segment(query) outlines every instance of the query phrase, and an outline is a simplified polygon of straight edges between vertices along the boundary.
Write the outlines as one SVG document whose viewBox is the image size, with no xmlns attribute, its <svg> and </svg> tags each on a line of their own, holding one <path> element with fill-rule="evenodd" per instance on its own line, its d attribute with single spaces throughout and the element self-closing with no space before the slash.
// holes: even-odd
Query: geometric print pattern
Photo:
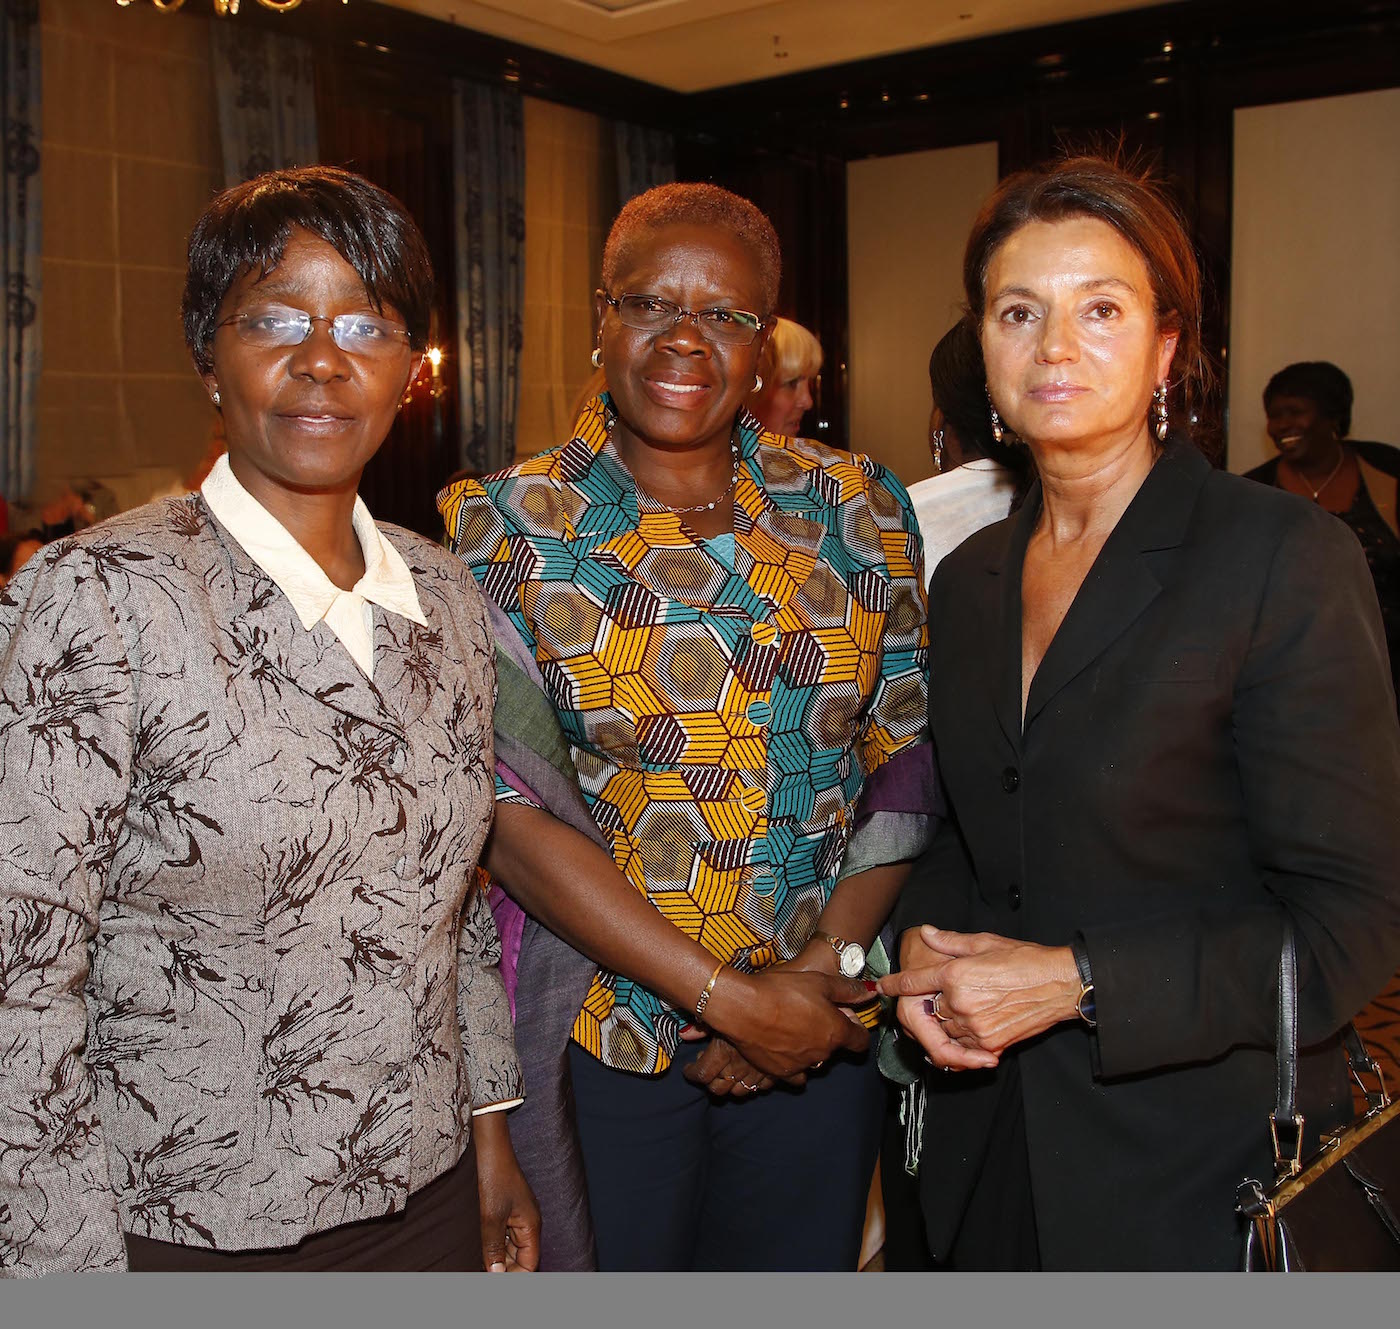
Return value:
<svg viewBox="0 0 1400 1329">
<path fill-rule="evenodd" d="M 796 955 L 809 938 L 837 879 L 864 783 L 891 755 L 925 737 L 927 630 L 921 547 L 912 508 L 902 486 L 879 464 L 808 441 L 769 434 L 745 413 L 739 427 L 740 473 L 734 496 L 734 566 L 718 561 L 679 516 L 640 494 L 611 442 L 612 404 L 606 393 L 585 406 L 570 443 L 484 480 L 458 482 L 438 499 L 453 546 L 533 651 L 570 748 L 586 800 L 620 870 L 668 919 L 726 963 L 751 972 Z M 673 1057 L 686 1016 L 626 977 L 600 971 L 575 1022 L 574 1040 L 612 1067 L 645 1073 L 662 1072 Z M 525 799 L 501 782 L 500 801 Z"/>
</svg>

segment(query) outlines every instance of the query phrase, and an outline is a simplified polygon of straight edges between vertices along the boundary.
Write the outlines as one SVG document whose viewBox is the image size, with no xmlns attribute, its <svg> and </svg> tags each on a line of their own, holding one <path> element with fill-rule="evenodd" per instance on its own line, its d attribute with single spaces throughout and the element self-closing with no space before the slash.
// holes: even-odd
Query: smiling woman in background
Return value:
<svg viewBox="0 0 1400 1329">
<path fill-rule="evenodd" d="M 1400 483 L 1400 449 L 1385 444 L 1349 439 L 1354 395 L 1350 378 L 1333 363 L 1323 361 L 1293 363 L 1273 375 L 1262 394 L 1269 434 L 1280 455 L 1248 473 L 1249 478 L 1299 494 L 1343 520 L 1361 543 L 1378 597 L 1389 653 L 1393 683 L 1400 694 L 1400 517 L 1396 494 Z"/>
<path fill-rule="evenodd" d="M 1357 541 L 1313 504 L 1213 470 L 1173 419 L 1188 419 L 1200 368 L 1200 284 L 1192 244 L 1154 184 L 1102 160 L 1082 157 L 1007 178 L 980 211 L 964 256 L 965 293 L 983 346 L 992 432 L 1012 429 L 1033 453 L 1039 477 L 1018 514 L 973 536 L 941 562 L 931 584 L 931 725 L 951 818 L 912 875 L 897 912 L 902 971 L 881 984 L 899 997 L 899 1018 L 941 1072 L 927 1077 L 921 1185 L 930 1249 L 952 1268 L 1227 1269 L 1240 1259 L 1234 1192 L 1245 1176 L 1268 1177 L 1280 946 L 1288 922 L 1297 938 L 1300 1042 L 1299 1091 L 1311 1138 L 1350 1115 L 1338 1030 L 1393 972 L 1400 949 L 1400 744 L 1376 603 Z"/>
<path fill-rule="evenodd" d="M 227 432 L 228 449 L 198 493 L 137 509 L 36 554 L 0 598 L 0 1158 L 0 1270 L 471 1269 L 534 1266 L 539 1215 L 512 1156 L 505 1112 L 522 1093 L 492 919 L 472 871 L 492 818 L 492 657 L 481 597 L 460 563 L 417 535 L 373 522 L 356 493 L 362 470 L 387 436 L 427 335 L 433 275 L 421 234 L 396 200 L 360 177 L 323 167 L 262 175 L 217 197 L 192 232 L 184 302 L 186 343 Z"/>
<path fill-rule="evenodd" d="M 521 906 L 592 959 L 567 1007 L 573 1087 L 601 1269 L 855 1269 L 884 1096 L 865 1035 L 845 1009 L 871 1000 L 857 977 L 923 837 L 931 766 L 926 738 L 925 617 L 914 516 L 900 484 L 869 459 L 763 432 L 747 409 L 778 289 L 780 255 L 771 224 L 753 204 L 714 186 L 681 183 L 634 197 L 612 225 L 596 300 L 597 352 L 610 389 L 585 406 L 569 443 L 484 481 L 457 484 L 440 499 L 450 534 L 491 600 L 499 638 L 534 684 L 546 712 L 533 746 L 562 731 L 555 763 L 569 775 L 561 797 L 550 798 L 539 777 L 558 783 L 546 762 L 515 784 L 503 779 L 487 867 Z M 524 707 L 498 706 L 498 754 L 524 748 Z"/>
</svg>

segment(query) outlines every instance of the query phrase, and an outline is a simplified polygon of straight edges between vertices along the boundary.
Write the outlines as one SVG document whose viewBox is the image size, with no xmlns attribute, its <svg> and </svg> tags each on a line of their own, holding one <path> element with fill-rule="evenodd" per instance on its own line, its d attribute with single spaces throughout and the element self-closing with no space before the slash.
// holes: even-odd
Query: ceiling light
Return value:
<svg viewBox="0 0 1400 1329">
<path fill-rule="evenodd" d="M 277 12 L 285 12 L 295 9 L 301 4 L 303 0 L 254 0 L 261 7 Z M 237 15 L 239 11 L 241 0 L 211 0 L 215 14 L 221 17 Z M 161 13 L 172 13 L 181 9 L 186 0 L 151 0 L 151 4 Z M 130 7 L 138 0 L 115 0 L 119 7 Z M 341 0 L 342 5 L 349 0 Z"/>
</svg>

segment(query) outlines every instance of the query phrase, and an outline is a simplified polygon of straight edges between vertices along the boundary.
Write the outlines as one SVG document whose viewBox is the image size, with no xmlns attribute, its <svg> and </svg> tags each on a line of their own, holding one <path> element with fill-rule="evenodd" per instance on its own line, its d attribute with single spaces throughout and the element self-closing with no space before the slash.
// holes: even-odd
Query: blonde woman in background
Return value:
<svg viewBox="0 0 1400 1329">
<path fill-rule="evenodd" d="M 778 317 L 759 363 L 758 386 L 746 404 L 763 427 L 773 433 L 789 437 L 800 437 L 803 418 L 814 404 L 816 380 L 823 362 L 822 349 L 816 337 L 804 327 L 788 319 Z"/>
</svg>

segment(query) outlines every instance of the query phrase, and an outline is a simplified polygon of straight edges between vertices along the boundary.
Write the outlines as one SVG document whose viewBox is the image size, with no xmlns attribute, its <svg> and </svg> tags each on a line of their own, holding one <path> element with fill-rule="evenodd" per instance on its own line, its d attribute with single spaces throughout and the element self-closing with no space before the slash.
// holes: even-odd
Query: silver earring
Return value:
<svg viewBox="0 0 1400 1329">
<path fill-rule="evenodd" d="M 998 444 L 1002 443 L 1004 436 L 1004 427 L 997 411 L 989 396 L 990 426 L 993 437 Z"/>
<path fill-rule="evenodd" d="M 220 406 L 221 402 L 220 392 L 216 389 L 212 392 L 212 400 L 213 404 L 216 408 Z"/>
<path fill-rule="evenodd" d="M 603 364 L 601 349 L 600 347 L 595 347 L 590 357 L 590 361 L 594 369 L 601 369 Z"/>
<path fill-rule="evenodd" d="M 944 440 L 944 432 L 942 428 L 933 431 L 930 435 L 935 474 L 941 474 L 943 470 Z"/>
<path fill-rule="evenodd" d="M 763 385 L 763 379 L 761 375 L 756 375 L 752 391 L 756 393 L 762 391 Z"/>
<path fill-rule="evenodd" d="M 1169 429 L 1169 423 L 1167 401 L 1167 388 L 1165 382 L 1158 385 L 1153 394 L 1151 408 L 1151 414 L 1155 422 L 1154 428 L 1155 436 L 1159 442 L 1165 442 Z"/>
</svg>

